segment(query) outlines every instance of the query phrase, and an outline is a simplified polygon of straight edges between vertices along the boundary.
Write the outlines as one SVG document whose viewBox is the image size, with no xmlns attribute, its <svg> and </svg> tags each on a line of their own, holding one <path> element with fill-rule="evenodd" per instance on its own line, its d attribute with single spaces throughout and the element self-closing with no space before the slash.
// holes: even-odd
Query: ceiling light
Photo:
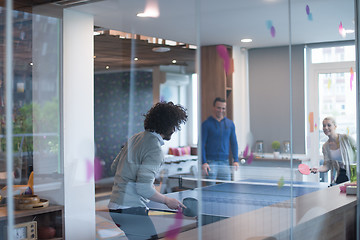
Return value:
<svg viewBox="0 0 360 240">
<path fill-rule="evenodd" d="M 99 32 L 95 32 L 94 30 L 93 35 L 96 36 L 102 34 Z"/>
<path fill-rule="evenodd" d="M 152 48 L 152 51 L 155 52 L 166 52 L 170 51 L 170 48 L 168 47 L 156 47 Z"/>
<path fill-rule="evenodd" d="M 30 65 L 33 66 L 33 62 L 30 62 Z"/>
<path fill-rule="evenodd" d="M 108 69 L 111 67 L 107 66 L 104 68 Z"/>
<path fill-rule="evenodd" d="M 174 60 L 172 60 L 172 63 L 175 64 L 177 62 L 174 58 Z"/>
<path fill-rule="evenodd" d="M 159 12 L 155 10 L 147 10 L 144 12 L 137 13 L 137 15 L 135 16 L 142 17 L 148 17 L 155 18 L 159 17 Z"/>
<path fill-rule="evenodd" d="M 138 58 L 136 57 L 135 56 L 134 61 L 138 61 Z"/>
<path fill-rule="evenodd" d="M 159 9 L 157 0 L 147 0 L 144 12 L 140 13 L 137 14 L 138 17 L 150 17 L 155 18 L 159 17 L 160 13 L 159 14 Z"/>
<path fill-rule="evenodd" d="M 252 39 L 248 39 L 244 38 L 246 39 L 241 39 L 241 42 L 245 43 L 249 43 L 252 42 Z"/>
</svg>

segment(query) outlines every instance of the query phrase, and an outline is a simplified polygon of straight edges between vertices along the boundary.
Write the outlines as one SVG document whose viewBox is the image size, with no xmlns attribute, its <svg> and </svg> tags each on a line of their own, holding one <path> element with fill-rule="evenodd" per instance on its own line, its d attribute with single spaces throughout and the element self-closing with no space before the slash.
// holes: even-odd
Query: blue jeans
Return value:
<svg viewBox="0 0 360 240">
<path fill-rule="evenodd" d="M 219 161 L 211 160 L 207 160 L 208 165 L 209 163 L 210 168 L 209 175 L 205 177 L 208 179 L 215 179 L 220 180 L 231 181 L 231 172 L 230 168 L 229 161 L 228 159 Z M 216 183 L 212 182 L 209 182 L 208 185 L 213 185 Z"/>
</svg>

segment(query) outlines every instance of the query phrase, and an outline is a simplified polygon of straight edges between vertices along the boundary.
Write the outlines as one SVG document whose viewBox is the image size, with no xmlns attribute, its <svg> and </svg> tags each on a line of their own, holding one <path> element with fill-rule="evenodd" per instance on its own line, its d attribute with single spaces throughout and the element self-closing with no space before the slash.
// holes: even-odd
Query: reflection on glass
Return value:
<svg viewBox="0 0 360 240">
<path fill-rule="evenodd" d="M 263 141 L 259 140 L 257 142 L 256 140 L 255 147 L 255 152 L 258 156 L 262 156 L 263 157 L 264 150 L 263 147 Z"/>
<path fill-rule="evenodd" d="M 334 47 L 320 48 L 316 48 L 312 49 L 312 63 L 325 63 L 334 62 L 351 61 L 355 61 L 355 48 L 354 44 L 349 46 Z"/>
<path fill-rule="evenodd" d="M 28 228 L 37 226 L 37 237 L 44 238 L 44 232 L 52 232 L 45 238 L 63 238 L 63 206 L 64 202 L 62 163 L 60 157 L 60 116 L 59 112 L 60 60 L 60 22 L 58 18 L 36 14 L 28 8 L 23 11 L 13 11 L 13 69 L 14 82 L 13 93 L 13 110 L 12 114 L 13 126 L 13 149 L 8 149 L 5 142 L 6 133 L 5 128 L 5 102 L 11 100 L 5 98 L 4 68 L 0 67 L 0 193 L 1 197 L 0 213 L 6 212 L 7 200 L 7 192 L 6 179 L 9 173 L 14 175 L 14 190 L 15 224 L 22 223 Z M 13 151 L 13 172 L 6 173 L 5 155 L 7 151 Z M 6 11 L 0 6 L 0 21 L 1 29 L 4 29 L 5 17 Z M 0 236 L 6 236 L 3 231 L 5 222 L 0 220 Z M 44 214 L 40 215 L 34 210 L 42 209 Z M 3 67 L 5 59 L 1 57 L 0 64 Z M 1 39 L 4 39 L 4 33 L 0 31 Z"/>
<path fill-rule="evenodd" d="M 332 73 L 320 74 L 318 75 L 319 81 L 319 116 L 320 120 L 328 116 L 334 117 L 337 122 L 337 130 L 340 132 L 345 133 L 349 135 L 354 138 L 356 138 L 356 105 L 354 104 L 356 101 L 356 75 L 349 72 L 344 72 L 342 73 Z M 319 150 L 321 153 L 321 148 L 323 144 L 328 139 L 324 134 L 320 134 L 320 148 Z M 322 132 L 322 127 L 320 124 L 319 129 L 320 133 Z"/>
</svg>

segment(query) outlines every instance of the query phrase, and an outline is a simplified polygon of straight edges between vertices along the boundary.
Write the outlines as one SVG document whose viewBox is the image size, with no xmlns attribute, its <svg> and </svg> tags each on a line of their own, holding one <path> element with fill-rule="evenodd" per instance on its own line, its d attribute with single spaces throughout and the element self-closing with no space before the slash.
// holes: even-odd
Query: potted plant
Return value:
<svg viewBox="0 0 360 240">
<path fill-rule="evenodd" d="M 279 141 L 273 141 L 271 145 L 273 150 L 274 150 L 274 158 L 279 158 L 280 156 L 280 149 L 281 145 Z"/>
</svg>

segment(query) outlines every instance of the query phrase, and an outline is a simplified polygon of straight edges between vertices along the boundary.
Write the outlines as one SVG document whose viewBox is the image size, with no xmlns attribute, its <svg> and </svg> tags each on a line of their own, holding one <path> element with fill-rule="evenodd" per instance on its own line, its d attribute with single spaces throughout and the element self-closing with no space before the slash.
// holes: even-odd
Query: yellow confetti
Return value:
<svg viewBox="0 0 360 240">
<path fill-rule="evenodd" d="M 284 177 L 283 176 L 279 179 L 278 184 L 278 188 L 282 188 L 284 185 Z"/>
<path fill-rule="evenodd" d="M 347 127 L 346 131 L 347 129 L 347 135 L 349 135 L 349 127 Z"/>
<path fill-rule="evenodd" d="M 330 89 L 331 87 L 331 79 L 328 79 L 328 81 L 327 88 Z"/>
</svg>

